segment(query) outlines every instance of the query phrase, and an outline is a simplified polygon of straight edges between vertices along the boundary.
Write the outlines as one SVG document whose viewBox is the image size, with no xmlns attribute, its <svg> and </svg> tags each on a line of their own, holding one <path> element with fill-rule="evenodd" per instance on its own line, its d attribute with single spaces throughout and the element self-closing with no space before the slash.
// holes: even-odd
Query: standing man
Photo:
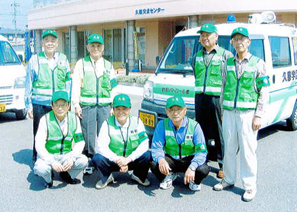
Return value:
<svg viewBox="0 0 298 213">
<path fill-rule="evenodd" d="M 77 175 L 87 166 L 88 160 L 86 156 L 82 155 L 82 152 L 85 144 L 82 133 L 79 119 L 75 114 L 69 111 L 70 106 L 68 93 L 64 91 L 58 91 L 53 94 L 52 103 L 52 110 L 40 119 L 40 122 L 36 136 L 36 148 L 38 155 L 38 157 L 34 167 L 34 173 L 42 177 L 45 181 L 45 187 L 48 188 L 52 187 L 54 174 L 53 171 L 58 172 L 63 180 L 67 183 L 72 184 L 76 184 L 80 183 L 80 180 L 76 179 Z"/>
<path fill-rule="evenodd" d="M 42 34 L 42 46 L 44 50 L 38 54 L 31 57 L 27 66 L 26 84 L 25 95 L 25 101 L 26 107 L 28 111 L 28 115 L 33 121 L 33 134 L 34 138 L 33 147 L 33 161 L 37 161 L 36 160 L 37 155 L 35 147 L 35 138 L 40 119 L 44 115 L 51 110 L 52 95 L 55 91 L 60 90 L 66 91 L 70 95 L 71 82 L 70 73 L 70 68 L 68 60 L 66 56 L 62 53 L 56 51 L 58 44 L 58 38 L 57 33 L 53 30 L 45 30 Z"/>
<path fill-rule="evenodd" d="M 223 134 L 225 142 L 225 153 L 223 169 L 226 175 L 222 181 L 214 186 L 214 190 L 220 191 L 226 188 L 233 187 L 237 178 L 237 152 L 240 156 L 240 175 L 245 191 L 242 198 L 245 201 L 250 201 L 254 199 L 257 189 L 256 181 L 257 173 L 257 158 L 256 154 L 257 144 L 257 135 L 258 131 L 261 126 L 261 119 L 265 111 L 265 106 L 269 98 L 268 94 L 269 79 L 266 73 L 266 67 L 264 61 L 252 55 L 248 50 L 248 48 L 251 42 L 247 28 L 240 27 L 233 30 L 231 37 L 231 42 L 237 53 L 236 56 L 228 59 L 226 68 L 227 70 L 227 75 L 223 82 L 224 91 L 222 96 L 223 102 Z"/>
<path fill-rule="evenodd" d="M 88 37 L 87 44 L 87 49 L 90 55 L 78 61 L 75 66 L 73 78 L 72 99 L 76 114 L 81 120 L 81 124 L 84 137 L 86 144 L 85 143 L 84 154 L 91 159 L 95 153 L 95 142 L 100 130 L 102 124 L 112 113 L 111 103 L 114 95 L 113 90 L 117 85 L 112 64 L 102 57 L 104 49 L 104 42 L 102 36 L 98 34 L 93 34 Z M 83 173 L 92 174 L 93 168 L 91 164 L 90 164 Z"/>
<path fill-rule="evenodd" d="M 95 187 L 97 189 L 104 189 L 109 183 L 114 181 L 112 172 L 120 172 L 124 173 L 130 170 L 134 170 L 130 177 L 138 183 L 144 186 L 149 186 L 150 184 L 147 178 L 149 169 L 151 156 L 149 150 L 149 140 L 142 122 L 139 118 L 130 115 L 131 107 L 130 97 L 125 94 L 120 94 L 114 97 L 113 103 L 114 115 L 110 116 L 103 124 L 99 136 L 97 140 L 96 153 L 92 160 L 97 169 L 98 169 L 100 178 Z"/>
<path fill-rule="evenodd" d="M 166 113 L 168 118 L 160 121 L 157 126 L 154 133 L 152 145 L 152 153 L 153 161 L 151 165 L 151 170 L 159 180 L 161 189 L 169 189 L 172 185 L 173 181 L 177 178 L 177 172 L 184 172 L 184 184 L 189 184 L 189 188 L 194 191 L 201 191 L 201 182 L 209 173 L 209 168 L 206 163 L 207 150 L 203 133 L 199 124 L 195 121 L 186 117 L 185 117 L 187 109 L 184 101 L 181 97 L 175 96 L 167 99 L 166 108 Z"/>
<path fill-rule="evenodd" d="M 217 174 L 217 178 L 223 178 L 224 174 L 222 170 L 222 162 L 224 154 L 223 150 L 224 144 L 224 140 L 222 134 L 221 108 L 220 103 L 220 98 L 222 87 L 222 78 L 226 75 L 223 68 L 228 58 L 233 56 L 232 53 L 218 46 L 217 42 L 218 38 L 217 29 L 213 24 L 204 24 L 198 32 L 200 35 L 200 41 L 203 47 L 202 50 L 198 51 L 195 64 L 195 105 L 196 121 L 199 122 L 202 128 L 206 141 L 213 141 L 214 139 L 217 160 L 219 165 L 219 170 Z"/>
</svg>

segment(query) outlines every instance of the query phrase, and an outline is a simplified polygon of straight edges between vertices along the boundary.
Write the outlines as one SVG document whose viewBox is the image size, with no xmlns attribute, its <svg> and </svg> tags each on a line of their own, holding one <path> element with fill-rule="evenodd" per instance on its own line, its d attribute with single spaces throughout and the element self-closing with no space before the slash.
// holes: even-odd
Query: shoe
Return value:
<svg viewBox="0 0 298 213">
<path fill-rule="evenodd" d="M 61 171 L 60 176 L 66 183 L 71 184 L 78 184 L 82 182 L 80 180 L 75 178 L 73 180 L 71 177 L 68 172 L 62 172 Z"/>
<path fill-rule="evenodd" d="M 223 179 L 220 183 L 216 184 L 213 188 L 213 190 L 218 191 L 223 191 L 221 190 L 226 189 L 234 187 L 234 184 L 230 184 L 228 183 Z"/>
<path fill-rule="evenodd" d="M 195 184 L 195 182 L 191 181 L 189 184 L 189 188 L 193 191 L 201 191 L 201 184 Z"/>
<path fill-rule="evenodd" d="M 114 179 L 112 174 L 110 174 L 110 175 L 105 183 L 102 183 L 102 180 L 100 180 L 96 183 L 95 188 L 97 189 L 101 189 L 105 188 L 108 184 L 112 182 L 115 183 Z"/>
<path fill-rule="evenodd" d="M 133 172 L 131 175 L 131 179 L 135 181 L 144 186 L 149 186 L 151 184 L 149 180 L 146 178 L 147 179 L 143 182 L 139 179 L 140 178 L 135 175 L 134 174 Z"/>
<path fill-rule="evenodd" d="M 256 191 L 258 190 L 255 189 L 248 189 L 248 191 L 247 189 L 243 195 L 243 201 L 249 202 L 253 200 L 256 195 Z"/>
<path fill-rule="evenodd" d="M 51 188 L 53 185 L 54 172 L 52 170 L 51 172 L 51 182 L 49 183 L 48 184 L 45 180 L 44 185 L 44 187 L 47 188 Z"/>
<path fill-rule="evenodd" d="M 172 187 L 172 185 L 173 181 L 177 178 L 177 174 L 172 172 L 170 172 L 169 175 L 168 174 L 160 184 L 160 188 L 163 189 L 168 189 Z"/>
<path fill-rule="evenodd" d="M 221 178 L 221 179 L 225 177 L 225 174 L 222 169 L 220 169 L 217 174 L 217 178 Z"/>
<path fill-rule="evenodd" d="M 93 173 L 94 169 L 94 167 L 87 166 L 84 170 L 83 173 L 85 175 L 91 175 Z"/>
</svg>

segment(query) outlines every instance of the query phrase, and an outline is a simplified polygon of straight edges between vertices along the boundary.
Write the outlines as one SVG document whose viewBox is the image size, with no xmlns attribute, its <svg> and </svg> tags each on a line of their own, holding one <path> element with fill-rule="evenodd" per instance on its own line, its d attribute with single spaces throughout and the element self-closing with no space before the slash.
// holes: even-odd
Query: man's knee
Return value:
<svg viewBox="0 0 298 213">
<path fill-rule="evenodd" d="M 50 165 L 46 164 L 44 160 L 38 159 L 35 164 L 33 169 L 35 174 L 40 175 L 38 176 L 43 176 L 49 174 L 50 174 L 52 169 Z"/>
<path fill-rule="evenodd" d="M 76 159 L 75 164 L 78 168 L 85 168 L 88 164 L 88 159 L 85 155 L 81 155 L 80 157 Z"/>
<path fill-rule="evenodd" d="M 107 159 L 103 156 L 100 154 L 95 154 L 92 159 L 93 164 L 97 166 L 101 165 L 105 162 L 106 162 Z"/>
<path fill-rule="evenodd" d="M 207 176 L 209 174 L 210 170 L 209 166 L 206 164 L 202 164 L 204 165 L 199 166 L 196 171 L 197 172 L 204 176 Z"/>
</svg>

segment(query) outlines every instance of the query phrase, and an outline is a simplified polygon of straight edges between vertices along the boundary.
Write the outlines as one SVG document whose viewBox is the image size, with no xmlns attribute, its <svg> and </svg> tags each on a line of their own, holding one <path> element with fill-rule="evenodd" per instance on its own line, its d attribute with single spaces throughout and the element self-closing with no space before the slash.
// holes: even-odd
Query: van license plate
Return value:
<svg viewBox="0 0 298 213">
<path fill-rule="evenodd" d="M 0 103 L 0 112 L 6 112 L 6 104 L 4 103 Z"/>
<path fill-rule="evenodd" d="M 139 118 L 143 121 L 144 125 L 151 127 L 155 127 L 155 115 L 153 114 L 151 114 L 143 112 L 139 112 Z"/>
</svg>

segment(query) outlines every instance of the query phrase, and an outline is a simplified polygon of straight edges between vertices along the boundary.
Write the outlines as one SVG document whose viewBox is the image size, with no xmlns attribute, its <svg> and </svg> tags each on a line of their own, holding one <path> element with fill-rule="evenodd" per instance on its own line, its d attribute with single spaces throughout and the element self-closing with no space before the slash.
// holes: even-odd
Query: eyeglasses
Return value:
<svg viewBox="0 0 298 213">
<path fill-rule="evenodd" d="M 57 108 L 61 108 L 59 107 L 64 108 L 68 106 L 68 103 L 61 104 L 53 103 L 53 106 Z"/>
<path fill-rule="evenodd" d="M 239 42 L 237 41 L 243 42 L 247 40 L 247 37 L 236 37 L 232 38 L 233 43 L 234 42 Z"/>
<path fill-rule="evenodd" d="M 171 113 L 176 113 L 180 114 L 185 108 L 173 109 L 171 109 L 171 108 L 167 110 Z"/>
</svg>

